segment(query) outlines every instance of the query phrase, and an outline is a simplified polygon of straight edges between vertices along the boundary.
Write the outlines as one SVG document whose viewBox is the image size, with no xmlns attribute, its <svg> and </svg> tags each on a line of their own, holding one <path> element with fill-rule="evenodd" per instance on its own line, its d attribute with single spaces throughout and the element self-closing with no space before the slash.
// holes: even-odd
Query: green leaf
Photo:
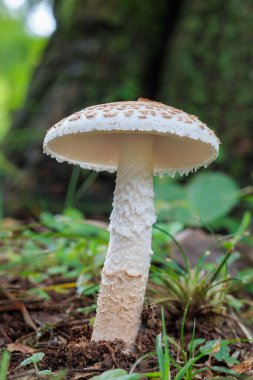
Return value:
<svg viewBox="0 0 253 380">
<path fill-rule="evenodd" d="M 211 370 L 216 372 L 223 373 L 234 376 L 240 378 L 241 378 L 241 375 L 228 368 L 224 367 L 216 366 L 211 366 L 210 368 Z"/>
<path fill-rule="evenodd" d="M 161 373 L 165 372 L 164 371 L 164 364 L 163 353 L 162 340 L 162 336 L 160 333 L 156 338 L 156 352 L 158 360 L 159 368 Z"/>
<path fill-rule="evenodd" d="M 156 209 L 159 220 L 168 222 L 175 221 L 179 221 L 187 224 L 191 222 L 192 216 L 192 211 L 191 206 L 187 198 L 186 189 L 185 187 L 177 183 L 170 183 L 170 180 L 166 180 L 166 178 L 155 181 L 155 201 Z"/>
<path fill-rule="evenodd" d="M 0 47 L 0 54 L 1 58 L 0 63 L 0 142 L 10 126 L 11 120 L 10 113 L 21 107 L 26 95 L 30 77 L 35 65 L 38 61 L 46 41 L 45 39 L 37 38 L 32 37 L 30 33 L 27 32 L 25 21 L 22 17 L 16 17 L 11 18 L 0 9 L 0 21 L 1 25 L 0 32 L 0 38 L 1 42 Z M 8 150 L 12 149 L 13 141 L 8 144 Z"/>
<path fill-rule="evenodd" d="M 187 345 L 189 352 L 190 350 L 190 349 L 194 352 L 199 345 L 205 342 L 205 339 L 203 338 L 198 338 L 196 339 L 195 339 L 188 344 L 188 347 Z"/>
<path fill-rule="evenodd" d="M 228 365 L 230 365 L 238 363 L 237 359 L 233 358 L 230 354 L 229 341 L 225 340 L 211 340 L 207 342 L 206 343 L 206 344 L 200 348 L 200 352 L 207 354 L 211 354 L 219 361 L 223 361 Z"/>
<path fill-rule="evenodd" d="M 214 354 L 214 356 L 218 361 L 222 361 L 226 362 L 227 365 L 231 365 L 239 363 L 237 362 L 239 361 L 231 356 L 230 355 L 230 349 L 227 342 L 226 343 L 222 341 L 220 343 L 220 350 Z"/>
<path fill-rule="evenodd" d="M 91 378 L 91 380 L 111 380 L 115 379 L 120 380 L 139 380 L 141 379 L 140 375 L 136 374 L 126 374 L 128 373 L 124 370 L 122 369 L 117 369 L 113 370 L 110 370 L 105 372 L 101 375 L 97 376 Z"/>
<path fill-rule="evenodd" d="M 64 210 L 63 215 L 73 219 L 80 220 L 82 220 L 84 217 L 82 212 L 74 208 L 68 208 Z"/>
<path fill-rule="evenodd" d="M 51 375 L 54 373 L 50 370 L 41 370 L 43 371 L 39 371 L 38 374 L 41 375 Z"/>
<path fill-rule="evenodd" d="M 34 354 L 28 358 L 24 360 L 20 363 L 20 366 L 24 366 L 34 363 L 32 364 L 37 363 L 42 360 L 45 355 L 44 353 L 40 352 Z"/>
<path fill-rule="evenodd" d="M 155 201 L 158 218 L 162 221 L 168 222 L 177 220 L 188 225 L 201 225 L 202 223 L 208 223 L 213 222 L 227 215 L 232 208 L 236 205 L 239 199 L 239 190 L 237 185 L 232 178 L 222 173 L 216 172 L 208 172 L 195 175 L 193 180 L 188 185 L 183 186 L 178 183 L 172 183 L 163 179 L 155 181 L 155 190 L 156 196 Z"/>
<path fill-rule="evenodd" d="M 239 190 L 236 184 L 232 178 L 222 173 L 214 172 L 210 173 L 202 173 L 196 176 L 187 187 L 187 196 L 198 218 L 205 223 L 209 223 L 228 214 L 229 211 L 237 204 L 239 197 Z"/>
<path fill-rule="evenodd" d="M 206 341 L 205 345 L 200 347 L 200 352 L 206 355 L 212 354 L 213 350 L 214 345 L 219 341 L 215 340 L 211 340 L 207 342 Z"/>
</svg>

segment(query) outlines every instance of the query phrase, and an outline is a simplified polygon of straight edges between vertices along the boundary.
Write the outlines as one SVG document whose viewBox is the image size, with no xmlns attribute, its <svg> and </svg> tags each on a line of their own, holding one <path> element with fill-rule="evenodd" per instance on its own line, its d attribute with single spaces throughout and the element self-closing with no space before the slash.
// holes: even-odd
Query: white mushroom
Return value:
<svg viewBox="0 0 253 380">
<path fill-rule="evenodd" d="M 44 141 L 44 151 L 61 162 L 65 161 L 98 171 L 105 170 L 111 172 L 117 171 L 116 185 L 109 229 L 110 233 L 110 241 L 102 275 L 97 312 L 92 339 L 93 341 L 122 339 L 129 348 L 134 343 L 140 324 L 140 319 L 148 277 L 151 254 L 152 226 L 156 220 L 153 202 L 153 175 L 161 175 L 166 172 L 173 177 L 175 173 L 186 174 L 202 166 L 206 166 L 217 157 L 219 141 L 213 132 L 196 117 L 158 102 L 150 101 L 141 98 L 137 101 L 118 102 L 89 107 L 65 119 L 54 126 L 48 131 Z"/>
</svg>

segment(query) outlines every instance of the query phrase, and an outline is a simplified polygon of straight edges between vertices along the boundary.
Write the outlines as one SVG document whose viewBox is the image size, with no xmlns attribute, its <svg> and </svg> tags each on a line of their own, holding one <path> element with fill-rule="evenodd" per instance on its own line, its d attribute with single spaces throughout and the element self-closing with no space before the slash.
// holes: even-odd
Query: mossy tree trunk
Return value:
<svg viewBox="0 0 253 380">
<path fill-rule="evenodd" d="M 171 43 L 166 53 L 166 62 L 164 66 L 162 84 L 159 94 L 159 98 L 202 118 L 221 137 L 222 168 L 237 179 L 242 184 L 249 184 L 251 173 L 253 169 L 253 70 L 253 2 L 249 0 L 230 0 L 226 1 L 214 0 L 207 1 L 193 0 L 185 3 Z"/>
</svg>

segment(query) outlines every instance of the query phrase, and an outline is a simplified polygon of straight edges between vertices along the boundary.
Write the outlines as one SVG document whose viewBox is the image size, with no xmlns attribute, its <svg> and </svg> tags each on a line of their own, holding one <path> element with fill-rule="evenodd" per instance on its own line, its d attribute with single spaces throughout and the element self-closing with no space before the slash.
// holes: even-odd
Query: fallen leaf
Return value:
<svg viewBox="0 0 253 380">
<path fill-rule="evenodd" d="M 36 352 L 36 350 L 34 348 L 24 345 L 20 343 L 11 343 L 7 345 L 7 350 L 12 353 L 13 352 L 20 352 L 24 354 L 28 354 Z"/>
<path fill-rule="evenodd" d="M 221 347 L 219 339 L 217 342 L 216 341 L 212 348 L 212 352 L 211 350 L 212 353 L 216 353 L 220 351 Z"/>
<path fill-rule="evenodd" d="M 237 373 L 240 374 L 242 374 L 249 370 L 253 369 L 253 357 L 248 359 L 236 365 L 232 366 L 232 370 Z"/>
<path fill-rule="evenodd" d="M 213 377 L 213 372 L 212 374 L 211 370 L 207 370 L 205 374 L 205 379 L 212 379 Z"/>
<path fill-rule="evenodd" d="M 31 312 L 31 316 L 33 320 L 36 324 L 40 326 L 49 325 L 54 325 L 61 322 L 62 320 L 62 318 L 58 317 L 58 316 L 48 312 L 42 311 L 35 311 Z"/>
</svg>

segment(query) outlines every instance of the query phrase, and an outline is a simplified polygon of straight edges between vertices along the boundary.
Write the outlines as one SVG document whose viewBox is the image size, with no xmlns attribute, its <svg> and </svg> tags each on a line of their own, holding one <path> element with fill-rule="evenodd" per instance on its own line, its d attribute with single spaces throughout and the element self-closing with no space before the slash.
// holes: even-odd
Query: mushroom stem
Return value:
<svg viewBox="0 0 253 380">
<path fill-rule="evenodd" d="M 129 348 L 135 341 L 138 331 L 148 276 L 151 254 L 152 226 L 156 219 L 153 201 L 153 137 L 149 135 L 135 135 L 125 135 L 120 148 L 117 177 L 113 205 L 113 209 L 110 219 L 110 241 L 103 271 L 99 296 L 97 313 L 92 337 L 93 341 L 105 340 L 112 341 L 116 339 L 122 339 Z"/>
</svg>

